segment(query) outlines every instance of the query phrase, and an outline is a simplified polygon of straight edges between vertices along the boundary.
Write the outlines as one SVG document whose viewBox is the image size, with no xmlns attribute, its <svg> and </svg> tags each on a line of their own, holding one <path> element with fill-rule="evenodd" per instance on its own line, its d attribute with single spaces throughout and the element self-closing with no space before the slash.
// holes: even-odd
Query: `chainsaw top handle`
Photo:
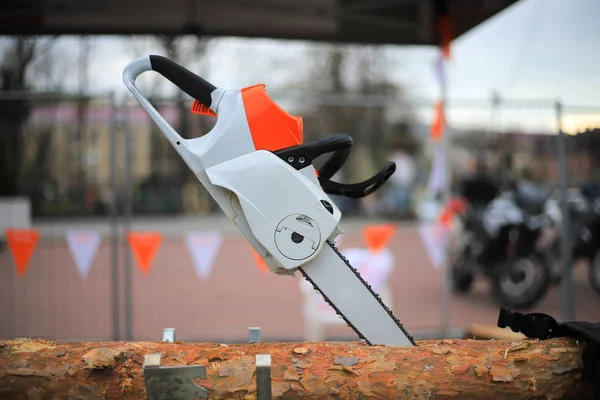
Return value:
<svg viewBox="0 0 600 400">
<path fill-rule="evenodd" d="M 344 134 L 335 134 L 328 137 L 320 139 L 304 144 L 285 148 L 274 152 L 279 157 L 285 161 L 294 168 L 299 170 L 312 163 L 314 159 L 326 153 L 333 153 L 323 166 L 318 171 L 318 179 L 324 192 L 328 194 L 342 196 L 354 199 L 358 199 L 369 195 L 374 192 L 383 185 L 396 170 L 396 166 L 394 162 L 388 161 L 379 172 L 370 178 L 361 182 L 349 184 L 335 182 L 330 179 L 341 167 L 347 159 L 352 147 L 353 143 L 351 136 Z"/>
</svg>

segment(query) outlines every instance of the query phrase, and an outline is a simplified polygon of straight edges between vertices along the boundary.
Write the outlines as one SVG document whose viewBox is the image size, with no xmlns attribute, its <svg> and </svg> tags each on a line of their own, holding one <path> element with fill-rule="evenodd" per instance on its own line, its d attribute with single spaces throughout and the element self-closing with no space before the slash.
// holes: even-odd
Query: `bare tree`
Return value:
<svg viewBox="0 0 600 400">
<path fill-rule="evenodd" d="M 306 124 L 306 138 L 320 137 L 338 132 L 350 133 L 354 140 L 354 148 L 343 178 L 351 180 L 364 179 L 372 175 L 382 162 L 390 154 L 391 144 L 396 148 L 406 148 L 414 151 L 417 146 L 408 129 L 413 115 L 406 111 L 402 120 L 397 124 L 389 123 L 387 114 L 390 110 L 386 107 L 369 105 L 367 101 L 361 104 L 361 99 L 368 95 L 384 95 L 396 98 L 399 106 L 407 108 L 403 87 L 391 80 L 385 63 L 382 49 L 374 46 L 328 45 L 317 45 L 313 52 L 313 65 L 306 77 L 306 87 L 311 91 L 308 95 L 320 98 L 326 103 L 328 98 L 346 99 L 355 100 L 354 104 L 333 104 L 304 111 L 304 117 L 311 122 Z"/>
<path fill-rule="evenodd" d="M 36 63 L 49 63 L 51 50 L 56 38 L 18 37 L 7 41 L 2 49 L 0 63 L 0 91 L 6 95 L 0 108 L 0 196 L 14 196 L 20 193 L 19 178 L 23 155 L 23 127 L 29 116 L 32 105 L 31 100 L 22 94 L 36 88 L 39 84 L 30 74 Z"/>
</svg>

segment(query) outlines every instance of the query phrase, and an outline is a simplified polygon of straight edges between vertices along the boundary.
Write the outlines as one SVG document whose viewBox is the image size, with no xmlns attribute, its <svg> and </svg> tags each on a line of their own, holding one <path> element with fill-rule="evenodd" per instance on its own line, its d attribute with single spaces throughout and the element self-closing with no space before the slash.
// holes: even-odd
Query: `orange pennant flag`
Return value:
<svg viewBox="0 0 600 400">
<path fill-rule="evenodd" d="M 445 102 L 441 101 L 436 104 L 435 108 L 434 121 L 431 127 L 431 137 L 433 141 L 438 141 L 442 136 L 444 128 L 444 103 Z"/>
<path fill-rule="evenodd" d="M 128 235 L 128 241 L 138 265 L 140 269 L 144 274 L 148 274 L 153 261 L 162 242 L 162 235 L 158 232 L 130 232 Z"/>
<path fill-rule="evenodd" d="M 394 235 L 396 231 L 396 224 L 391 224 L 373 225 L 366 226 L 363 230 L 363 236 L 368 249 L 374 253 L 378 252 L 384 249 L 388 244 L 391 239 Z"/>
<path fill-rule="evenodd" d="M 8 228 L 5 231 L 10 250 L 17 269 L 18 276 L 24 276 L 28 267 L 31 257 L 39 239 L 40 235 L 38 229 L 15 229 Z"/>
<path fill-rule="evenodd" d="M 438 32 L 440 35 L 440 46 L 443 54 L 446 59 L 449 60 L 451 55 L 450 47 L 454 34 L 454 28 L 450 17 L 446 16 L 441 16 L 438 20 Z"/>
<path fill-rule="evenodd" d="M 444 210 L 439 217 L 438 222 L 443 226 L 448 229 L 451 229 L 453 226 L 453 213 L 452 213 L 448 210 Z"/>
<path fill-rule="evenodd" d="M 442 224 L 445 228 L 449 229 L 453 227 L 453 221 L 454 215 L 463 213 L 466 211 L 467 205 L 466 201 L 462 198 L 456 198 L 449 201 L 442 211 L 439 217 L 438 222 Z"/>
<path fill-rule="evenodd" d="M 254 258 L 255 261 L 259 269 L 260 270 L 264 272 L 268 272 L 269 268 L 265 261 L 263 259 L 255 249 L 250 245 L 250 249 Z"/>
</svg>

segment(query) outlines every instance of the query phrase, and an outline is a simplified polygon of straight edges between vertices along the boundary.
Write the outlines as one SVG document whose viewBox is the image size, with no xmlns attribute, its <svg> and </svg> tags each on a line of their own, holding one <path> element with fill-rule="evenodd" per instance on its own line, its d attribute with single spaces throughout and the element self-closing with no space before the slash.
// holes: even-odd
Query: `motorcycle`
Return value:
<svg viewBox="0 0 600 400">
<path fill-rule="evenodd" d="M 567 199 L 570 216 L 570 236 L 572 240 L 570 244 L 571 267 L 580 261 L 585 261 L 588 265 L 588 277 L 589 283 L 593 290 L 600 294 L 600 196 L 594 196 L 574 190 Z M 562 214 L 560 208 L 553 219 L 555 231 L 549 258 L 554 260 L 553 277 L 553 284 L 560 283 L 562 275 L 562 266 L 560 253 L 561 249 L 560 244 L 562 232 L 559 227 L 562 222 Z"/>
<path fill-rule="evenodd" d="M 505 307 L 526 309 L 533 306 L 543 298 L 551 284 L 551 270 L 544 253 L 544 249 L 539 245 L 545 222 L 544 214 L 545 196 L 531 186 L 524 184 L 505 191 L 488 191 L 487 199 L 468 199 L 469 195 L 461 196 L 467 205 L 463 212 L 458 213 L 457 227 L 451 240 L 450 251 L 450 265 L 454 293 L 466 293 L 471 289 L 475 276 L 484 275 L 491 284 L 492 299 L 498 304 Z M 473 193 L 482 193 L 475 190 L 467 190 Z"/>
</svg>

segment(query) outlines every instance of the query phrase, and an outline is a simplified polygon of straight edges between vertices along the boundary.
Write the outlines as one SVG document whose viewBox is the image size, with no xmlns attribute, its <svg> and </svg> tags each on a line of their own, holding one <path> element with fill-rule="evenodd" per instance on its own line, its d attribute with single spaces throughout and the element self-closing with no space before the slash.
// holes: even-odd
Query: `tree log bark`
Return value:
<svg viewBox="0 0 600 400">
<path fill-rule="evenodd" d="M 272 361 L 272 390 L 274 399 L 312 398 L 365 399 L 531 399 L 541 397 L 548 399 L 591 399 L 591 386 L 579 379 L 582 366 L 580 345 L 569 337 L 546 340 L 431 340 L 418 342 L 416 347 L 369 346 L 360 342 L 263 343 L 228 345 L 215 343 L 155 342 L 91 342 L 69 343 L 23 339 L 0 342 L 0 399 L 18 400 L 23 399 L 146 399 L 145 381 L 142 375 L 144 356 L 151 353 L 162 353 L 161 365 L 166 366 L 202 364 L 206 367 L 207 379 L 194 382 L 208 390 L 210 399 L 256 399 L 255 358 L 256 354 L 270 354 Z"/>
</svg>

